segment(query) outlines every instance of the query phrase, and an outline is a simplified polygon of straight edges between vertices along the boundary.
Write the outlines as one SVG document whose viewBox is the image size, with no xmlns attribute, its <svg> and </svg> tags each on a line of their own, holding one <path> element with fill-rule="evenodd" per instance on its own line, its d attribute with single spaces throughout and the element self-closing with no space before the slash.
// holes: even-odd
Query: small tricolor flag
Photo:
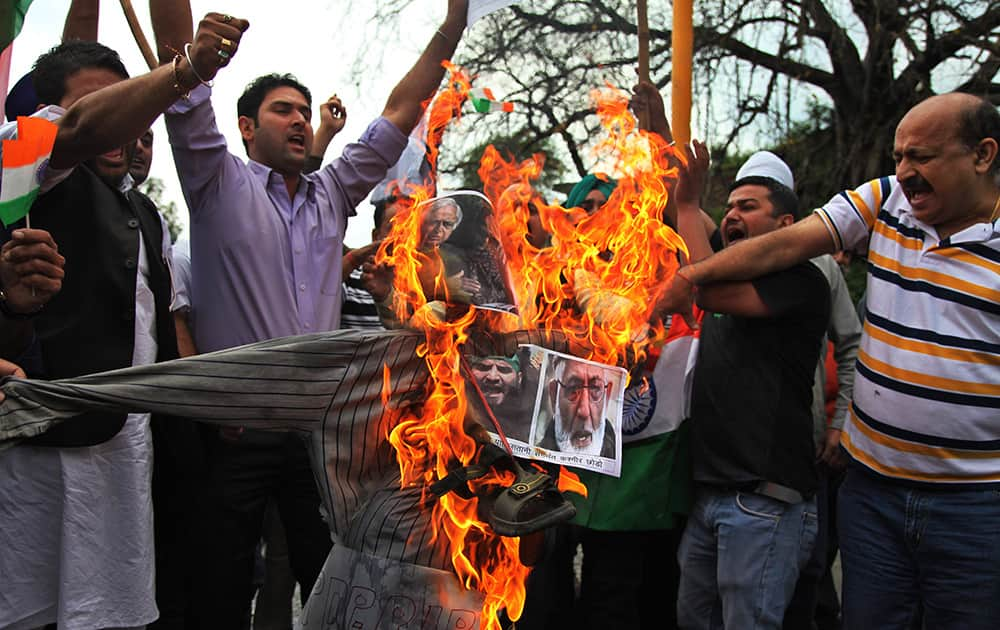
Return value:
<svg viewBox="0 0 1000 630">
<path fill-rule="evenodd" d="M 25 16 L 33 0 L 4 0 L 0 5 L 0 49 L 5 49 L 11 44 L 21 31 Z"/>
<path fill-rule="evenodd" d="M 58 128 L 55 123 L 41 118 L 29 117 L 19 117 L 17 121 L 18 129 L 18 138 L 11 140 L 2 140 L 2 177 L 0 177 L 0 220 L 8 227 L 28 214 L 29 209 L 38 195 L 41 182 L 39 175 L 43 166 L 50 157 L 56 137 Z"/>
<path fill-rule="evenodd" d="M 473 88 L 470 92 L 470 99 L 476 111 L 480 113 L 486 113 L 498 111 L 511 112 L 515 109 L 513 103 L 505 102 L 498 102 L 489 88 Z"/>
</svg>

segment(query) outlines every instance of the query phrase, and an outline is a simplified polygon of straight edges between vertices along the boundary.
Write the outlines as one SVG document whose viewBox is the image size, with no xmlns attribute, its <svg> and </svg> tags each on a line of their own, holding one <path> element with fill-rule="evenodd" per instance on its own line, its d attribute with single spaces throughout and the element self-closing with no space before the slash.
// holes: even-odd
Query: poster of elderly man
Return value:
<svg viewBox="0 0 1000 630">
<path fill-rule="evenodd" d="M 454 191 L 428 200 L 416 206 L 415 211 L 420 214 L 420 231 L 418 245 L 419 274 L 427 299 L 469 304 L 482 308 L 516 313 L 515 301 L 506 269 L 504 254 L 493 225 L 492 204 L 482 194 L 472 191 Z"/>
<path fill-rule="evenodd" d="M 625 370 L 559 353 L 535 345 L 522 345 L 514 356 L 466 356 L 469 413 L 486 428 L 497 445 L 504 446 L 497 424 L 514 455 L 617 476 L 620 470 L 624 393 L 627 377 Z"/>
</svg>

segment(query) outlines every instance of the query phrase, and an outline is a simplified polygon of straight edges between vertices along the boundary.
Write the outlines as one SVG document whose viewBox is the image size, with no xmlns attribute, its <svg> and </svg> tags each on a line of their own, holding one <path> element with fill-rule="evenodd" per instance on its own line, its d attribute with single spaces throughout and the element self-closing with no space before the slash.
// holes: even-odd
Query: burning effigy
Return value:
<svg viewBox="0 0 1000 630">
<path fill-rule="evenodd" d="M 219 424 L 300 430 L 308 436 L 324 508 L 335 543 L 301 617 L 302 628 L 501 628 L 500 618 L 518 619 L 524 604 L 528 554 L 521 537 L 573 516 L 563 492 L 587 493 L 561 452 L 614 462 L 621 456 L 621 405 L 631 370 L 667 339 L 667 328 L 652 313 L 660 290 L 678 269 L 685 244 L 662 219 L 680 157 L 661 137 L 638 130 L 625 93 L 609 88 L 593 93 L 606 135 L 595 150 L 618 183 L 605 204 L 593 213 L 546 203 L 532 186 L 544 166 L 540 155 L 517 163 L 488 148 L 480 165 L 483 194 L 437 196 L 434 181 L 414 184 L 373 262 L 393 277 L 387 305 L 402 329 L 383 332 L 341 331 L 274 340 L 164 363 L 51 382 L 8 379 L 1 386 L 7 399 L 0 408 L 0 449 L 84 411 L 151 411 Z M 442 134 L 458 115 L 472 88 L 468 76 L 452 66 L 448 85 L 428 107 L 427 156 L 433 165 Z M 595 421 L 592 436 L 558 430 L 562 399 L 593 405 Z M 529 364 L 537 371 L 531 412 L 503 400 L 519 377 L 523 389 Z M 551 238 L 546 246 L 533 245 L 527 237 L 529 214 L 534 211 Z M 499 385 L 485 385 L 488 371 L 496 371 Z M 464 222 L 467 237 L 449 242 Z M 515 453 L 511 441 L 526 445 Z"/>
</svg>

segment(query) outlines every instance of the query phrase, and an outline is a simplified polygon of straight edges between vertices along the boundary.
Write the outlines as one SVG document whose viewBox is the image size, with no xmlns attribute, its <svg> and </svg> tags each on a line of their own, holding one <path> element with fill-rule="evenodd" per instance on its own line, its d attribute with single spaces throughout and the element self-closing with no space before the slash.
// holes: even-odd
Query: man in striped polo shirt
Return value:
<svg viewBox="0 0 1000 630">
<path fill-rule="evenodd" d="M 1000 265 L 1000 113 L 989 103 L 972 95 L 954 93 L 929 98 L 911 109 L 897 126 L 894 151 L 896 174 L 839 194 L 809 218 L 789 228 L 754 238 L 681 270 L 662 296 L 658 309 L 688 315 L 696 286 L 756 277 L 823 253 L 845 249 L 869 252 L 868 307 L 854 387 L 854 401 L 842 440 L 852 463 L 840 493 L 839 516 L 844 573 L 844 626 L 848 628 L 907 628 L 921 614 L 927 628 L 993 628 L 1000 617 Z"/>
</svg>

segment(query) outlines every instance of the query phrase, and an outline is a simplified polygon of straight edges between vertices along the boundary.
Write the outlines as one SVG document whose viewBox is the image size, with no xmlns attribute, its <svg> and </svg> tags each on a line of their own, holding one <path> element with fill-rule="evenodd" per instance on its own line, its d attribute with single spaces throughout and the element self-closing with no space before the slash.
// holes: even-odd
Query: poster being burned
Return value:
<svg viewBox="0 0 1000 630">
<path fill-rule="evenodd" d="M 496 444 L 503 447 L 503 437 L 507 440 L 515 456 L 589 470 L 617 477 L 620 473 L 621 459 L 623 403 L 627 376 L 626 370 L 552 351 L 535 345 L 522 345 L 513 356 L 466 356 L 466 381 L 470 412 L 487 430 Z"/>
<path fill-rule="evenodd" d="M 482 194 L 472 191 L 456 191 L 427 200 L 414 208 L 419 218 L 419 238 L 415 254 L 419 264 L 418 272 L 426 299 L 473 305 L 479 308 L 513 313 L 517 312 L 504 254 L 494 222 L 491 202 Z"/>
</svg>

